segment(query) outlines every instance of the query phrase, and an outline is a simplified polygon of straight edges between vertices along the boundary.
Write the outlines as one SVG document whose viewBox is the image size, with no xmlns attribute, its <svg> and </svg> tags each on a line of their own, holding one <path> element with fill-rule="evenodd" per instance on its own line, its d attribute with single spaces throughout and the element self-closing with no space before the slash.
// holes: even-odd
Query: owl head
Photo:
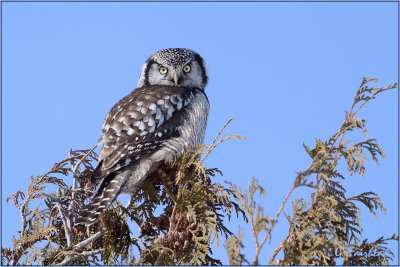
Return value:
<svg viewBox="0 0 400 267">
<path fill-rule="evenodd" d="M 153 54 L 143 65 L 139 81 L 137 87 L 141 87 L 151 85 L 165 85 L 197 88 L 204 90 L 208 80 L 206 67 L 204 61 L 200 55 L 193 50 L 181 48 L 170 48 L 161 50 Z"/>
</svg>

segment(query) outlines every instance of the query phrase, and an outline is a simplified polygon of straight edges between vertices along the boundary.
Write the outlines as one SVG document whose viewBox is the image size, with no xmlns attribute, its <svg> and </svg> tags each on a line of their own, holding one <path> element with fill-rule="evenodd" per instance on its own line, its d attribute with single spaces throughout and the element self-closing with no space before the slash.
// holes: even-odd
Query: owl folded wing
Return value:
<svg viewBox="0 0 400 267">
<path fill-rule="evenodd" d="M 154 85 L 143 88 L 138 88 L 118 102 L 111 110 L 107 116 L 102 127 L 100 142 L 103 146 L 99 156 L 99 163 L 92 175 L 91 182 L 95 184 L 105 177 L 112 173 L 121 171 L 124 167 L 134 164 L 134 162 L 157 151 L 169 139 L 180 135 L 178 128 L 182 123 L 186 105 L 189 105 L 199 90 L 182 87 L 159 85 Z"/>
</svg>

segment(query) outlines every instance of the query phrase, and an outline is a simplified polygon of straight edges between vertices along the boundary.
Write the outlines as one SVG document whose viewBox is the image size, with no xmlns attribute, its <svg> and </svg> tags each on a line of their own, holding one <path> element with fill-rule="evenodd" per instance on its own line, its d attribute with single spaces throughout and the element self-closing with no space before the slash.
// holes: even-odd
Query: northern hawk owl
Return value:
<svg viewBox="0 0 400 267">
<path fill-rule="evenodd" d="M 99 143 L 103 146 L 98 159 L 98 164 L 91 177 L 91 183 L 98 186 L 97 191 L 90 203 L 84 208 L 76 222 L 78 224 L 90 225 L 97 221 L 102 212 L 109 207 L 119 194 L 132 194 L 137 190 L 139 185 L 163 163 L 171 161 L 174 157 L 182 155 L 185 149 L 203 143 L 209 110 L 209 102 L 204 91 L 208 78 L 205 64 L 201 56 L 193 50 L 187 49 L 175 48 L 161 50 L 155 53 L 144 63 L 136 89 L 116 103 L 104 120 Z"/>
</svg>

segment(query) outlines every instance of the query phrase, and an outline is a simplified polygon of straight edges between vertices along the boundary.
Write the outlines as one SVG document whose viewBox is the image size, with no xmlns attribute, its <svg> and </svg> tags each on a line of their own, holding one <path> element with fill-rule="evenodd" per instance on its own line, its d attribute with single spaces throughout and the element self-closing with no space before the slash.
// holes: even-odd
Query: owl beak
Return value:
<svg viewBox="0 0 400 267">
<path fill-rule="evenodd" d="M 173 75 L 173 79 L 176 86 L 178 83 L 179 77 L 177 73 L 175 73 Z"/>
</svg>

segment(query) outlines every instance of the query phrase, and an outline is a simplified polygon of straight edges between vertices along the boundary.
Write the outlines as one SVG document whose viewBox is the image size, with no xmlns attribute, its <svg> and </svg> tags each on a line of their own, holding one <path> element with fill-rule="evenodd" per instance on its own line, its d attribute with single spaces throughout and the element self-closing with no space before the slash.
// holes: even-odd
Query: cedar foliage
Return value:
<svg viewBox="0 0 400 267">
<path fill-rule="evenodd" d="M 19 238 L 13 238 L 13 248 L 2 248 L 2 264 L 28 264 L 63 265 L 103 264 L 112 265 L 118 264 L 147 265 L 221 265 L 220 260 L 212 257 L 212 242 L 218 242 L 220 236 L 228 237 L 233 234 L 223 223 L 233 215 L 241 216 L 246 220 L 244 212 L 236 202 L 237 192 L 222 184 L 214 181 L 213 177 L 222 174 L 218 168 L 206 168 L 202 163 L 219 144 L 230 139 L 244 139 L 238 135 L 228 135 L 223 132 L 232 119 L 224 125 L 210 146 L 202 145 L 186 151 L 184 155 L 163 167 L 167 172 L 157 173 L 148 178 L 125 206 L 118 201 L 100 217 L 99 221 L 90 227 L 74 226 L 74 222 L 83 206 L 88 203 L 93 192 L 84 191 L 94 169 L 97 157 L 94 149 L 70 151 L 69 157 L 57 163 L 44 175 L 32 178 L 26 194 L 20 191 L 7 198 L 20 210 L 22 225 Z M 140 233 L 134 237 L 129 222 L 133 222 L 133 227 L 140 226 Z M 68 186 L 65 181 L 72 178 L 72 185 Z M 55 188 L 51 194 L 47 192 Z M 39 203 L 34 209 L 30 208 Z"/>
<path fill-rule="evenodd" d="M 353 174 L 365 175 L 365 163 L 368 155 L 379 164 L 379 159 L 386 157 L 374 138 L 354 143 L 346 139 L 346 133 L 357 130 L 367 134 L 366 121 L 357 117 L 359 110 L 380 93 L 395 88 L 397 84 L 376 88 L 368 85 L 373 79 L 364 78 L 339 130 L 326 141 L 317 139 L 313 149 L 303 144 L 311 162 L 307 169 L 298 173 L 275 217 L 271 218 L 265 211 L 265 207 L 255 201 L 257 194 L 265 195 L 265 190 L 254 177 L 248 188 L 243 190 L 231 182 L 219 183 L 215 176 L 223 174 L 216 168 L 206 168 L 203 162 L 218 145 L 229 139 L 244 139 L 238 135 L 228 135 L 223 132 L 232 119 L 226 123 L 211 144 L 192 148 L 181 157 L 164 166 L 164 172 L 155 174 L 143 184 L 126 205 L 118 201 L 102 215 L 97 223 L 89 227 L 74 227 L 74 222 L 83 206 L 87 204 L 92 194 L 84 189 L 95 166 L 97 157 L 94 149 L 69 151 L 69 157 L 55 164 L 45 175 L 32 177 L 26 193 L 18 191 L 9 198 L 21 214 L 21 230 L 18 237 L 13 238 L 13 248 L 2 247 L 2 264 L 19 265 L 39 264 L 52 265 L 82 265 L 87 264 L 128 265 L 221 265 L 221 260 L 213 258 L 212 243 L 218 243 L 221 236 L 226 239 L 225 245 L 230 265 L 259 264 L 262 248 L 271 238 L 274 229 L 283 212 L 289 223 L 288 233 L 270 257 L 270 264 L 283 265 L 377 265 L 388 264 L 394 253 L 387 248 L 388 241 L 399 240 L 397 235 L 372 241 L 362 240 L 362 225 L 360 219 L 360 206 L 364 205 L 373 214 L 386 211 L 378 195 L 373 192 L 364 192 L 354 196 L 348 196 L 342 181 Z M 248 223 L 254 238 L 254 257 L 250 262 L 243 253 L 242 229 L 236 237 L 224 223 L 232 216 L 237 216 Z M 283 211 L 293 191 L 305 186 L 311 188 L 312 195 L 293 200 L 291 216 Z M 344 174 L 340 171 L 343 164 L 347 167 L 348 173 Z M 141 232 L 135 235 L 132 230 L 139 226 Z"/>
<path fill-rule="evenodd" d="M 265 190 L 259 185 L 257 180 L 253 178 L 248 189 L 244 191 L 235 187 L 242 197 L 238 200 L 249 219 L 255 242 L 255 254 L 252 264 L 258 264 L 260 252 L 266 241 L 270 241 L 272 232 L 282 213 L 287 202 L 293 191 L 305 186 L 311 188 L 313 192 L 308 196 L 293 200 L 291 215 L 284 214 L 289 223 L 288 233 L 271 255 L 269 263 L 276 265 L 335 265 L 343 263 L 345 265 L 387 265 L 394 255 L 387 245 L 389 241 L 398 240 L 398 234 L 387 238 L 382 237 L 375 241 L 361 240 L 363 228 L 360 217 L 361 205 L 365 206 L 376 217 L 378 212 L 387 213 L 379 196 L 374 192 L 363 192 L 354 196 L 348 196 L 342 181 L 355 174 L 365 175 L 365 163 L 369 155 L 378 165 L 380 157 L 385 159 L 385 154 L 375 139 L 368 138 L 366 127 L 366 120 L 359 118 L 358 113 L 364 105 L 383 92 L 395 88 L 397 84 L 392 84 L 386 87 L 370 87 L 368 83 L 377 81 L 377 79 L 363 78 L 354 98 L 350 109 L 346 111 L 344 120 L 338 131 L 325 141 L 317 139 L 313 148 L 303 144 L 305 150 L 311 161 L 307 169 L 298 173 L 293 183 L 274 218 L 265 215 L 263 206 L 256 202 L 254 197 L 256 193 L 265 195 Z M 244 263 L 240 251 L 240 243 L 233 243 L 227 248 L 231 265 L 235 265 Z M 364 133 L 366 140 L 354 143 L 346 138 L 346 134 L 357 130 Z M 347 175 L 341 172 L 343 165 L 348 169 Z M 280 260 L 276 258 L 279 252 L 283 252 Z"/>
</svg>

